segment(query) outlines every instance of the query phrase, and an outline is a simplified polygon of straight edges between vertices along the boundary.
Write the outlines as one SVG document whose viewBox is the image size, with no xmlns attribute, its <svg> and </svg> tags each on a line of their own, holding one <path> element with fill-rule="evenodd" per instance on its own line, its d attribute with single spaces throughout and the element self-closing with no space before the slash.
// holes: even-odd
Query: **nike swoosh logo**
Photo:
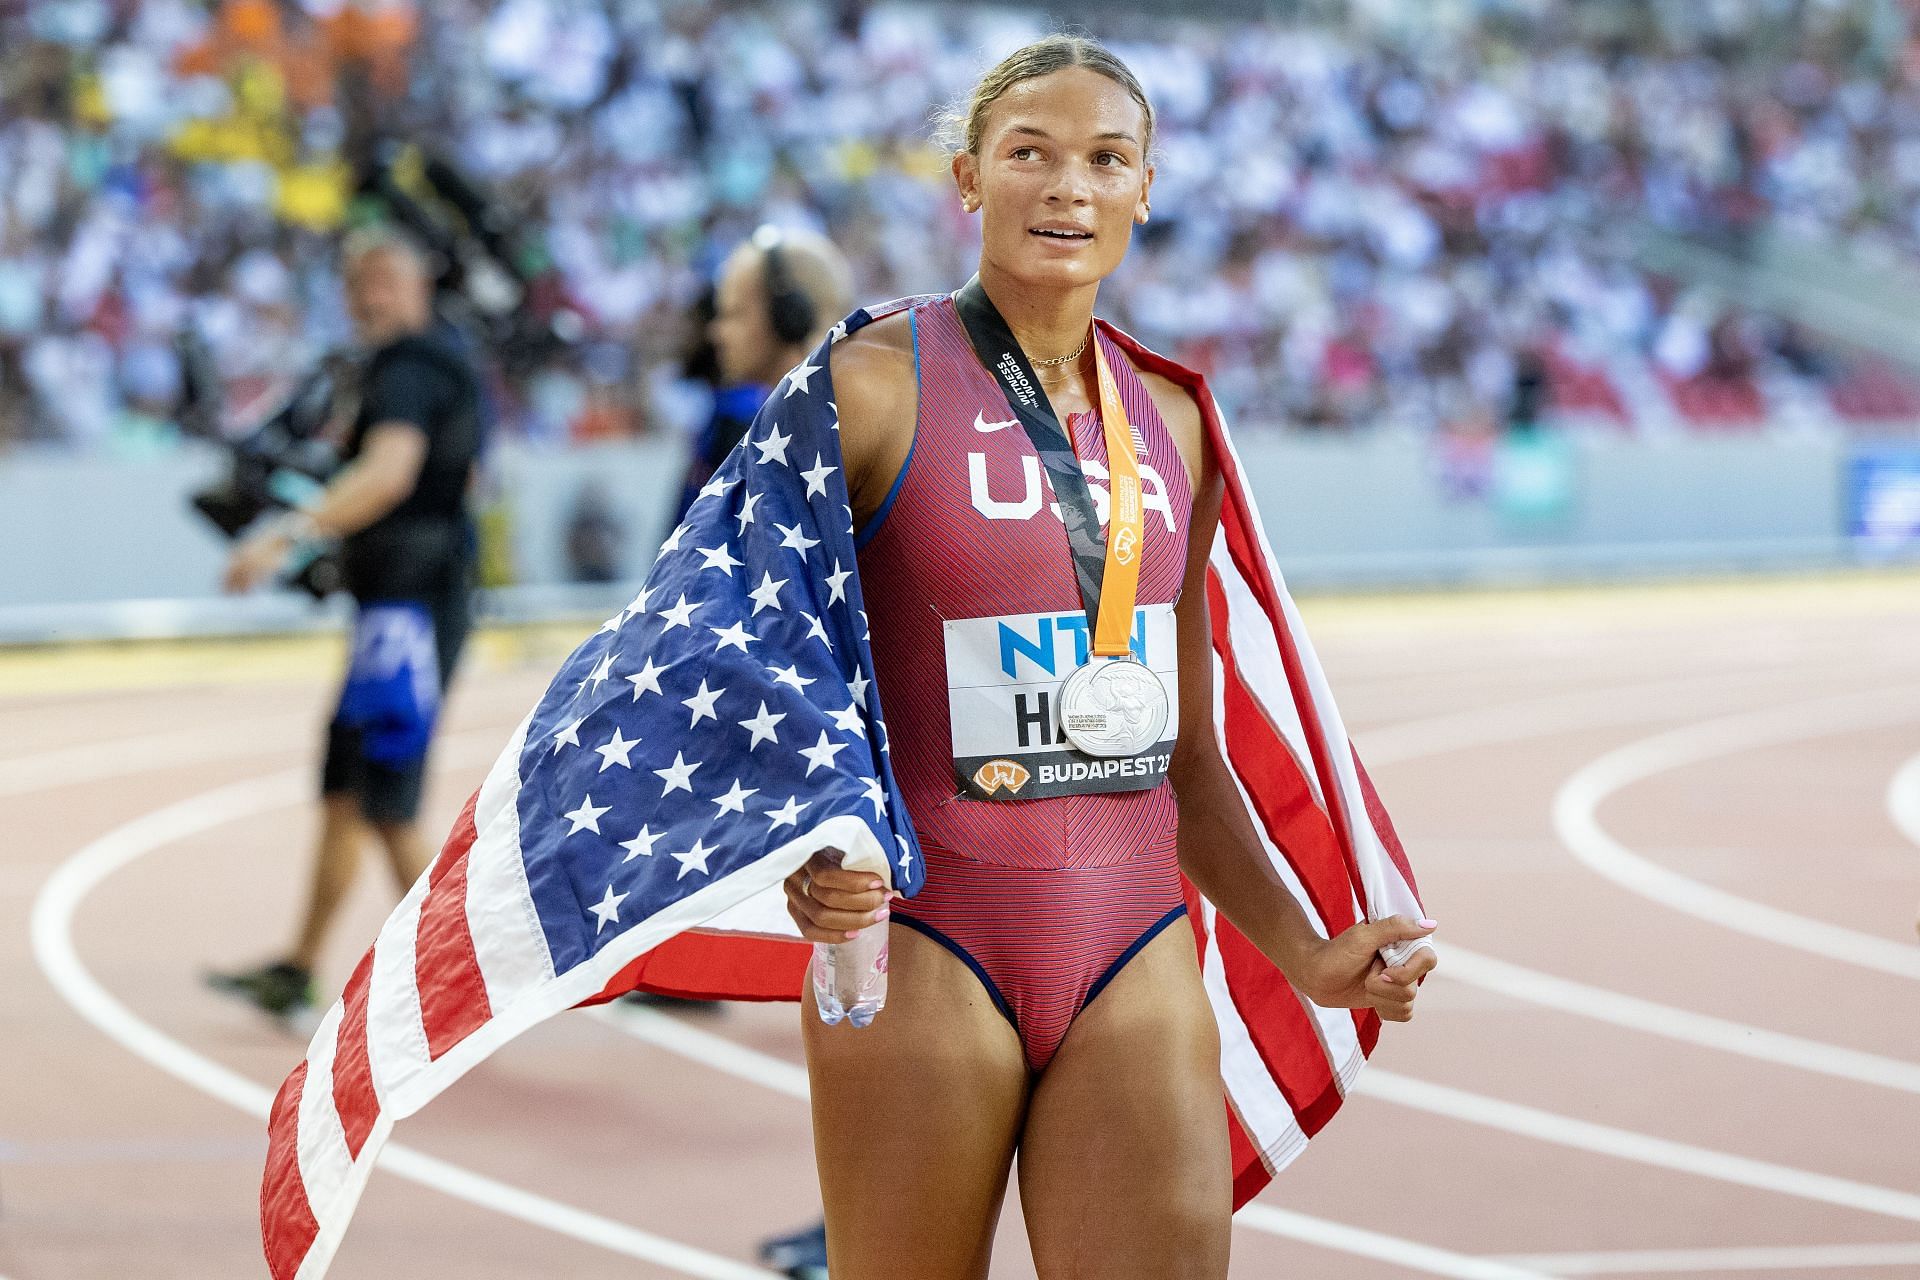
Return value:
<svg viewBox="0 0 1920 1280">
<path fill-rule="evenodd" d="M 985 421 L 983 413 L 976 413 L 976 418 L 973 426 L 976 431 L 982 433 L 991 433 L 1006 428 L 1018 425 L 1018 418 L 1003 421 L 991 422 Z"/>
</svg>

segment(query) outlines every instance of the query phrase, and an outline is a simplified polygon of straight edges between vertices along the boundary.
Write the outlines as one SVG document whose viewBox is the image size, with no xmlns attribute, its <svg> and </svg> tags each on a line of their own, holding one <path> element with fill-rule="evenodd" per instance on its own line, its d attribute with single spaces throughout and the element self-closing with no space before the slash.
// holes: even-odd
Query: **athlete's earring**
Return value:
<svg viewBox="0 0 1920 1280">
<path fill-rule="evenodd" d="M 978 211 L 979 203 L 976 197 L 968 196 L 963 199 L 963 207 L 964 211 L 970 214 Z"/>
</svg>

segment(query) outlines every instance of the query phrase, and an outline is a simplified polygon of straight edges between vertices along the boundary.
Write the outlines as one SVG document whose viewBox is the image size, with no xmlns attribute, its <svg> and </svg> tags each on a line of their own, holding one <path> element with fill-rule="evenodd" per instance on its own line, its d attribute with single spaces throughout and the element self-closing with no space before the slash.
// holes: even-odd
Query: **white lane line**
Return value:
<svg viewBox="0 0 1920 1280">
<path fill-rule="evenodd" d="M 1498 745 L 1625 724 L 1674 719 L 1724 705 L 1729 695 L 1761 678 L 1777 680 L 1777 671 L 1731 671 L 1716 675 L 1659 680 L 1544 695 L 1424 717 L 1355 732 L 1354 737 L 1362 758 L 1370 767 L 1425 758 L 1471 748 Z"/>
<path fill-rule="evenodd" d="M 1609 796 L 1631 784 L 1679 767 L 1751 749 L 1920 719 L 1920 691 L 1907 688 L 1829 698 L 1714 719 L 1649 737 L 1609 752 L 1579 770 L 1563 784 L 1554 797 L 1551 816 L 1557 835 L 1572 854 L 1591 870 L 1633 892 L 1674 909 L 1749 935 L 1838 961 L 1908 979 L 1920 979 L 1920 947 L 1782 910 L 1686 877 L 1635 852 L 1608 835 L 1597 819 L 1597 807 Z"/>
<path fill-rule="evenodd" d="M 155 731 L 99 742 L 77 744 L 0 758 L 0 798 L 225 759 L 259 756 L 261 742 L 272 742 L 292 750 L 305 750 L 323 726 L 316 716 L 312 732 L 288 737 L 287 714 L 227 720 L 211 728 L 204 725 Z M 475 702 L 492 711 L 485 694 L 463 694 L 462 709 L 472 711 Z M 526 700 L 516 689 L 514 710 Z"/>
<path fill-rule="evenodd" d="M 1365 1257 L 1428 1274 L 1466 1280 L 1545 1280 L 1551 1274 L 1510 1261 L 1470 1256 L 1312 1217 L 1256 1202 L 1244 1206 L 1235 1216 L 1235 1221 L 1254 1227 L 1266 1233 L 1349 1254 Z"/>
<path fill-rule="evenodd" d="M 1456 981 L 1562 1012 L 1711 1049 L 1869 1085 L 1920 1094 L 1920 1063 L 1877 1055 L 1668 1006 L 1526 968 L 1449 944 L 1446 954 L 1446 982 Z"/>
<path fill-rule="evenodd" d="M 81 903 L 105 879 L 149 852 L 221 825 L 306 801 L 312 791 L 309 770 L 295 769 L 224 786 L 155 811 L 103 834 L 63 862 L 36 898 L 30 923 L 35 959 L 55 989 L 96 1028 L 143 1060 L 206 1094 L 263 1120 L 271 1109 L 272 1091 L 162 1033 L 108 993 L 81 961 L 72 941 L 72 922 Z M 473 1172 L 398 1143 L 388 1143 L 379 1156 L 379 1166 L 406 1179 L 521 1221 L 703 1280 L 766 1280 L 773 1273 L 608 1219 Z M 466 765 L 498 754 L 500 731 L 489 730 L 444 741 L 441 761 Z"/>
<path fill-rule="evenodd" d="M 0 798 L 208 761 L 259 754 L 259 743 L 285 734 L 286 716 L 234 720 L 212 730 L 205 727 L 167 730 L 93 743 L 45 750 L 28 755 L 0 759 Z"/>
<path fill-rule="evenodd" d="M 1920 1222 L 1920 1195 L 1894 1189 L 1821 1174 L 1583 1120 L 1393 1073 L 1374 1067 L 1359 1076 L 1354 1092 L 1435 1114 L 1558 1145 L 1723 1182 L 1912 1222 Z"/>
<path fill-rule="evenodd" d="M 1764 1270 L 1831 1269 L 1863 1267 L 1920 1267 L 1920 1244 L 1891 1243 L 1800 1246 L 1765 1246 L 1510 1255 L 1501 1260 L 1561 1277 L 1620 1274 L 1733 1272 L 1741 1274 Z"/>
<path fill-rule="evenodd" d="M 1234 1216 L 1236 1224 L 1335 1251 L 1392 1263 L 1418 1273 L 1467 1280 L 1547 1280 L 1546 1274 L 1514 1263 L 1477 1258 L 1417 1242 L 1255 1203 L 1244 1207 Z M 751 1048 L 714 1033 L 698 1029 L 660 1011 L 617 1002 L 592 1011 L 597 1017 L 632 1037 L 737 1078 L 804 1102 L 810 1095 L 805 1066 Z"/>
<path fill-rule="evenodd" d="M 1897 769 L 1889 784 L 1886 803 L 1892 821 L 1907 839 L 1916 845 L 1920 845 L 1920 755 L 1915 755 Z"/>
</svg>

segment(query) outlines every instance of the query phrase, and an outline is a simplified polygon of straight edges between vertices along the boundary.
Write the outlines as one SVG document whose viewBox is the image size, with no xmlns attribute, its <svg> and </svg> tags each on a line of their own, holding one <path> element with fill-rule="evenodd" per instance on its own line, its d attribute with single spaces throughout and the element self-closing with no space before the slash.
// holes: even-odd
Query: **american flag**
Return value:
<svg viewBox="0 0 1920 1280">
<path fill-rule="evenodd" d="M 570 656 L 465 809 L 433 867 L 395 909 L 275 1099 L 261 1203 L 263 1246 L 277 1280 L 323 1276 L 389 1131 L 508 1039 L 549 1016 L 632 989 L 745 999 L 797 999 L 809 954 L 786 915 L 780 882 L 816 851 L 833 846 L 909 895 L 922 881 L 917 845 L 892 773 L 868 640 L 827 360 L 832 342 L 907 303 L 855 312 L 777 386 L 742 443 L 667 541 L 641 592 Z M 1320 931 L 1329 936 L 1362 918 L 1421 914 L 1405 856 L 1349 741 L 1241 483 L 1239 465 L 1202 379 L 1108 329 L 1137 363 L 1194 391 L 1229 491 L 1206 582 L 1216 655 L 1216 734 L 1271 861 Z M 1297 995 L 1277 969 L 1188 886 L 1204 979 L 1221 1031 L 1238 1206 L 1260 1189 L 1334 1113 L 1379 1033 L 1371 1012 L 1321 1009 Z"/>
</svg>

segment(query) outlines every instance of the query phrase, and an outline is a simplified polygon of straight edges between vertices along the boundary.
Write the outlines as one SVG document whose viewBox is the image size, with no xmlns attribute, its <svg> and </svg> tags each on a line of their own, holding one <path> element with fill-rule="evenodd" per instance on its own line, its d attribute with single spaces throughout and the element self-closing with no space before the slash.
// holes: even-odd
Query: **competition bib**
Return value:
<svg viewBox="0 0 1920 1280">
<path fill-rule="evenodd" d="M 1082 611 L 949 620 L 943 626 L 955 780 L 968 798 L 993 801 L 1027 800 L 1078 794 L 1151 789 L 1163 779 L 1171 760 L 1178 725 L 1153 696 L 1153 689 L 1163 690 L 1177 706 L 1177 630 L 1171 603 L 1135 608 L 1128 656 L 1104 664 L 1092 654 L 1087 615 Z M 1085 705 L 1064 707 L 1065 681 L 1075 672 L 1101 669 L 1115 667 L 1115 675 L 1091 692 Z M 1069 715 L 1099 718 L 1083 725 L 1082 735 L 1098 732 L 1125 752 L 1096 756 L 1077 747 L 1064 722 Z M 1137 670 L 1141 688 L 1127 687 Z"/>
</svg>

